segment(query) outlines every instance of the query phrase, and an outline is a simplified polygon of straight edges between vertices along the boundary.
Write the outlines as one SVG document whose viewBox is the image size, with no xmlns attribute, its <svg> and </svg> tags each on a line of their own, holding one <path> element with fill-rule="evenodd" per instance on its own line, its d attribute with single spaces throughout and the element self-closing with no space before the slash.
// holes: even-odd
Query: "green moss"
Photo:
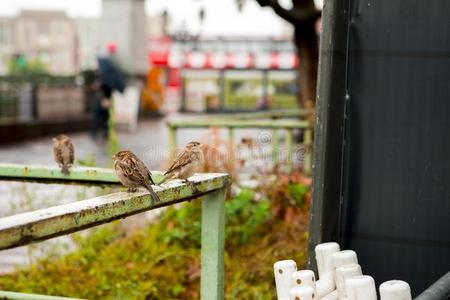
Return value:
<svg viewBox="0 0 450 300">
<path fill-rule="evenodd" d="M 58 258 L 48 257 L 39 261 L 30 268 L 21 270 L 0 276 L 0 289 L 4 290 L 94 299 L 199 299 L 201 206 L 200 200 L 182 205 L 178 208 L 170 207 L 159 218 L 155 223 L 137 231 L 130 232 L 126 228 L 126 221 L 119 221 L 99 227 L 86 235 L 76 234 L 70 235 L 78 247 L 76 251 Z M 275 299 L 272 265 L 276 260 L 292 258 L 301 266 L 306 262 L 307 226 L 307 215 L 299 215 L 296 221 L 288 223 L 282 220 L 273 218 L 268 200 L 255 201 L 255 192 L 243 189 L 236 197 L 226 201 L 226 212 L 227 216 L 225 264 L 226 268 L 226 299 Z"/>
</svg>

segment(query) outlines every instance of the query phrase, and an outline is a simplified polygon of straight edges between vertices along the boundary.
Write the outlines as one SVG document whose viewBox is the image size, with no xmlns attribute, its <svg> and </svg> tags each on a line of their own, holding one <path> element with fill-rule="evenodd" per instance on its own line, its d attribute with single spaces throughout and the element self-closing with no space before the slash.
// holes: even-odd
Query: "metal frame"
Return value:
<svg viewBox="0 0 450 300">
<path fill-rule="evenodd" d="M 316 270 L 314 251 L 314 246 L 327 241 L 339 241 L 339 230 L 342 195 L 341 188 L 343 159 L 345 110 L 346 96 L 346 78 L 341 74 L 346 74 L 346 70 L 348 14 L 348 0 L 339 0 L 337 1 L 329 1 L 324 5 L 322 13 L 322 33 L 320 41 L 320 50 L 318 82 L 318 92 L 316 104 L 316 120 L 314 136 L 313 171 L 313 180 L 310 224 L 308 269 Z"/>
<path fill-rule="evenodd" d="M 10 164 L 0 163 L 0 180 L 20 181 L 39 182 L 44 183 L 49 182 L 54 183 L 73 184 L 102 185 L 100 184 L 111 185 L 116 185 L 120 184 L 116 175 L 112 169 L 103 168 L 81 167 L 73 168 L 68 175 L 62 175 L 59 168 L 55 166 L 47 167 L 49 166 L 30 165 Z M 161 177 L 160 173 L 157 173 L 155 177 Z"/>
<path fill-rule="evenodd" d="M 213 71 L 218 73 L 218 83 L 219 87 L 220 109 L 212 111 L 205 110 L 209 113 L 211 112 L 226 113 L 238 113 L 251 112 L 255 110 L 247 109 L 235 109 L 225 108 L 225 89 L 226 73 L 231 71 L 234 72 L 243 72 L 254 71 L 262 73 L 261 83 L 263 90 L 262 97 L 267 97 L 268 92 L 269 72 L 283 72 L 290 73 L 295 72 L 295 69 L 276 69 L 254 68 L 250 69 L 242 68 L 234 68 L 212 69 L 185 68 L 182 69 L 185 71 L 196 71 L 200 72 L 205 71 Z M 186 89 L 185 80 L 186 78 L 182 76 L 181 81 L 181 112 L 187 112 L 186 107 Z M 294 110 L 298 110 L 298 108 L 291 108 Z"/>
<path fill-rule="evenodd" d="M 206 119 L 174 120 L 169 120 L 167 124 L 169 128 L 169 151 L 175 151 L 177 144 L 177 129 L 193 128 L 202 129 L 214 127 L 222 127 L 228 129 L 228 142 L 231 148 L 234 140 L 234 129 L 244 128 L 265 129 L 271 129 L 273 137 L 272 146 L 272 158 L 274 163 L 278 162 L 279 157 L 278 153 L 279 149 L 279 145 L 276 133 L 279 130 L 287 130 L 286 140 L 287 154 L 287 160 L 288 170 L 292 170 L 292 161 L 291 157 L 293 152 L 293 130 L 298 129 L 303 130 L 303 144 L 306 149 L 306 153 L 304 163 L 304 172 L 309 175 L 312 167 L 312 154 L 311 154 L 313 130 L 308 121 L 286 119 L 270 120 L 240 119 L 220 118 L 204 118 Z"/>
<path fill-rule="evenodd" d="M 134 193 L 120 192 L 76 202 L 19 214 L 0 219 L 0 250 L 6 249 L 29 244 L 78 231 L 146 211 L 202 197 L 202 243 L 201 260 L 202 264 L 201 279 L 201 299 L 224 299 L 224 264 L 225 212 L 224 205 L 226 190 L 230 180 L 228 174 L 210 173 L 194 175 L 190 179 L 192 184 L 188 185 L 179 180 L 174 180 L 154 188 L 161 201 L 155 202 L 144 189 Z M 113 170 L 93 168 L 75 168 L 71 170 L 71 175 L 66 176 L 52 168 L 0 164 L 0 179 L 41 182 L 46 182 L 90 184 L 117 184 L 117 178 L 111 175 Z M 70 299 L 66 298 L 0 291 L 0 298 L 15 299 Z"/>
</svg>

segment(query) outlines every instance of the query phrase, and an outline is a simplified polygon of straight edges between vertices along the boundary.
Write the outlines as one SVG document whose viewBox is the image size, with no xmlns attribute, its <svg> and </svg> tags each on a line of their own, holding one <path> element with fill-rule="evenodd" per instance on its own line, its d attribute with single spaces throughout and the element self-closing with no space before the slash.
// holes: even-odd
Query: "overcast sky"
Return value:
<svg viewBox="0 0 450 300">
<path fill-rule="evenodd" d="M 262 8 L 257 4 L 255 0 L 247 0 L 242 13 L 238 12 L 235 4 L 235 0 L 146 0 L 146 9 L 147 15 L 153 15 L 161 13 L 166 8 L 171 18 L 171 28 L 175 29 L 187 26 L 190 31 L 198 32 L 200 29 L 198 22 L 198 12 L 200 7 L 205 7 L 206 18 L 201 30 L 204 35 L 280 35 L 283 31 L 283 21 L 279 18 L 268 8 Z M 99 17 L 101 14 L 101 0 L 0 0 L 0 15 L 12 15 L 17 14 L 20 9 L 40 9 L 65 10 L 70 16 L 77 17 Z M 290 0 L 282 0 L 282 3 L 288 7 Z"/>
</svg>

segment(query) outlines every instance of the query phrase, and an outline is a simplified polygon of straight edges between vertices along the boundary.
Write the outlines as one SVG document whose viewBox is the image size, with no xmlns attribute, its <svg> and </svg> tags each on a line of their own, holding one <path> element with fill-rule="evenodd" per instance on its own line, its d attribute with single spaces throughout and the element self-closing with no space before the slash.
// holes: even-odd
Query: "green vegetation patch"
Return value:
<svg viewBox="0 0 450 300">
<path fill-rule="evenodd" d="M 126 220 L 105 225 L 91 231 L 88 235 L 74 234 L 70 236 L 77 246 L 77 250 L 60 257 L 48 257 L 40 260 L 31 267 L 0 276 L 0 290 L 94 299 L 199 299 L 201 228 L 201 201 L 194 201 L 175 207 L 171 207 L 164 211 L 154 223 L 138 230 L 130 230 Z M 295 259 L 301 268 L 306 263 L 307 227 L 307 209 L 303 200 L 309 192 L 304 186 L 296 188 L 290 180 L 288 192 L 293 197 L 299 199 L 286 211 L 290 211 L 288 218 L 279 216 L 279 209 L 274 210 L 272 204 L 279 202 L 261 198 L 260 193 L 244 188 L 233 198 L 226 201 L 226 250 L 225 254 L 226 280 L 226 299 L 275 299 L 275 291 L 272 265 L 279 259 Z"/>
</svg>

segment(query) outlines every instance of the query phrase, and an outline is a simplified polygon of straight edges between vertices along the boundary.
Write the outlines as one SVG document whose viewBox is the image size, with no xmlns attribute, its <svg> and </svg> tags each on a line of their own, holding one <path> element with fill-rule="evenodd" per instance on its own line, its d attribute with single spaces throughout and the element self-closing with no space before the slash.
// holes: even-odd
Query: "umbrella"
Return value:
<svg viewBox="0 0 450 300">
<path fill-rule="evenodd" d="M 98 63 L 100 71 L 100 77 L 103 83 L 108 86 L 113 90 L 117 90 L 122 94 L 125 89 L 125 82 L 124 75 L 111 58 L 107 57 L 98 57 Z"/>
</svg>

